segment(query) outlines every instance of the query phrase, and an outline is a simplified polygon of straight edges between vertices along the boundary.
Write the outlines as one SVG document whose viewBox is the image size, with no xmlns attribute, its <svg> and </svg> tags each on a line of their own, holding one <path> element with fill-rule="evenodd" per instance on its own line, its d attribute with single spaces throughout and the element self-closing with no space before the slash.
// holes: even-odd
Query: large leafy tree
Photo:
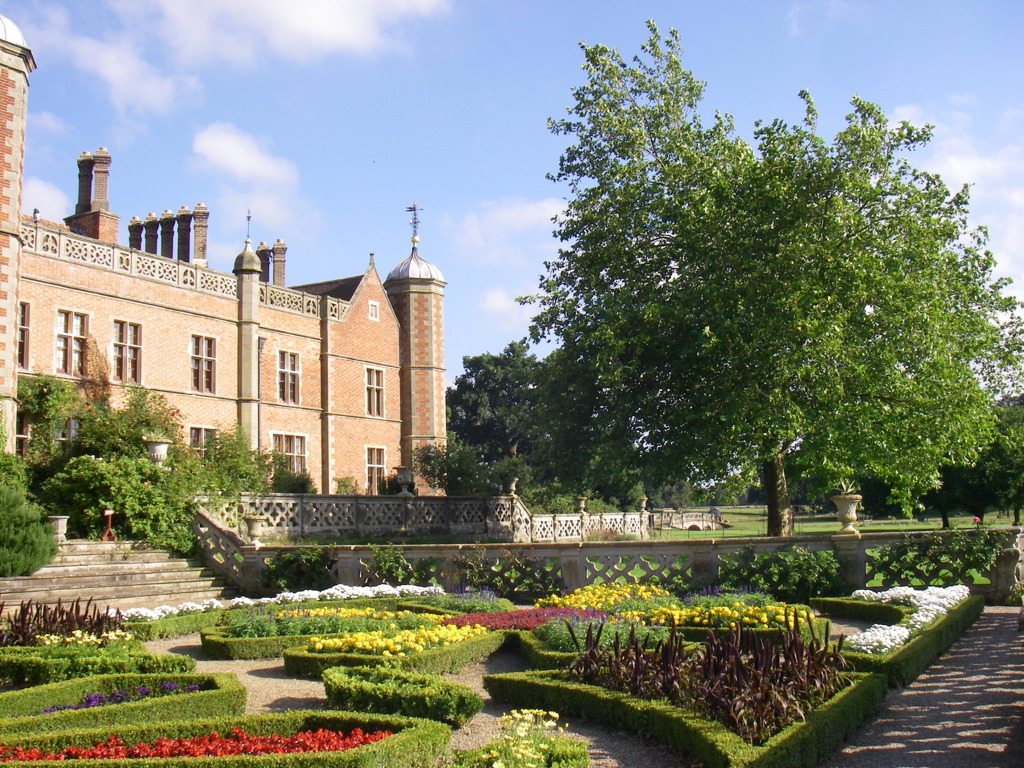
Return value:
<svg viewBox="0 0 1024 768">
<path fill-rule="evenodd" d="M 758 472 L 767 493 L 769 535 L 788 534 L 791 521 L 785 466 L 793 450 L 813 458 L 817 475 L 837 485 L 864 473 L 888 482 L 906 508 L 935 481 L 940 464 L 967 463 L 992 436 L 991 393 L 1014 353 L 1016 336 L 1005 320 L 1017 307 L 991 275 L 993 257 L 985 249 L 985 232 L 968 228 L 968 190 L 951 193 L 938 176 L 912 168 L 904 155 L 928 142 L 931 129 L 889 123 L 879 107 L 855 97 L 844 127 L 830 142 L 818 135 L 814 103 L 806 93 L 803 121 L 756 123 L 751 144 L 736 133 L 731 117 L 718 113 L 706 121 L 698 111 L 704 85 L 682 67 L 678 35 L 662 36 L 651 22 L 649 39 L 631 63 L 604 45 L 584 46 L 586 83 L 576 88 L 568 118 L 551 121 L 552 131 L 572 139 L 552 179 L 566 184 L 571 196 L 556 229 L 565 245 L 542 281 L 533 335 L 559 337 L 566 355 L 593 362 L 607 402 L 601 412 L 613 425 L 626 421 L 649 473 L 707 483 Z"/>
</svg>

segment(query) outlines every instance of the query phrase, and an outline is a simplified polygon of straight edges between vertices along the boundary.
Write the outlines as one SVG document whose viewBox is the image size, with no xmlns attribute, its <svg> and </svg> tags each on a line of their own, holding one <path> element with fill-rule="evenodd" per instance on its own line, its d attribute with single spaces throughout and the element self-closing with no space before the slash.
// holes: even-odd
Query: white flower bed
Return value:
<svg viewBox="0 0 1024 768">
<path fill-rule="evenodd" d="M 385 584 L 372 587 L 358 587 L 339 584 L 321 591 L 311 590 L 296 592 L 284 592 L 272 597 L 253 599 L 245 597 L 237 597 L 225 603 L 211 598 L 202 603 L 186 602 L 174 607 L 164 604 L 153 609 L 139 608 L 130 608 L 121 612 L 122 618 L 127 621 L 148 621 L 185 613 L 196 613 L 234 607 L 282 603 L 303 602 L 317 600 L 338 600 L 362 598 L 444 594 L 444 589 L 434 586 L 424 587 L 409 585 L 401 585 L 394 587 Z M 115 609 L 107 609 L 110 614 L 116 613 Z"/>
<path fill-rule="evenodd" d="M 969 587 L 961 585 L 949 587 L 930 587 L 920 590 L 907 587 L 897 587 L 881 592 L 858 590 L 851 595 L 854 599 L 911 606 L 915 610 L 899 625 L 874 625 L 863 631 L 845 638 L 845 646 L 851 650 L 867 654 L 889 653 L 897 649 L 907 642 L 911 636 L 932 623 L 954 606 L 966 600 L 970 595 Z"/>
</svg>

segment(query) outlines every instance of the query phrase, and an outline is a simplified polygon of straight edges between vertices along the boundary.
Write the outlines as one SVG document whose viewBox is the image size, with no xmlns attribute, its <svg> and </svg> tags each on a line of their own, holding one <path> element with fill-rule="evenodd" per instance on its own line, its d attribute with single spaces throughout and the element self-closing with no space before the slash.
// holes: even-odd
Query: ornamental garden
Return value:
<svg viewBox="0 0 1024 768">
<path fill-rule="evenodd" d="M 888 687 L 908 684 L 937 657 L 982 613 L 983 601 L 963 586 L 889 589 L 787 603 L 764 591 L 710 588 L 693 593 L 661 585 L 616 582 L 541 597 L 533 606 L 519 606 L 484 589 L 451 594 L 435 586 L 335 587 L 248 598 L 117 612 L 77 603 L 52 610 L 25 603 L 3 618 L 0 638 L 0 761 L 46 763 L 71 759 L 138 760 L 144 765 L 213 765 L 241 754 L 254 765 L 515 768 L 589 765 L 586 746 L 560 734 L 559 717 L 581 717 L 657 740 L 709 768 L 755 765 L 814 766 L 882 706 Z M 281 658 L 286 675 L 324 681 L 325 709 L 246 716 L 246 690 L 233 674 L 197 674 L 191 657 L 146 652 L 144 641 L 198 633 L 204 654 L 211 659 Z M 449 750 L 451 731 L 471 721 L 484 705 L 480 694 L 444 676 L 501 649 L 517 649 L 529 671 L 485 676 L 484 685 L 491 698 L 509 709 L 492 744 L 472 751 Z M 831 621 L 857 621 L 865 629 L 839 637 Z"/>
</svg>

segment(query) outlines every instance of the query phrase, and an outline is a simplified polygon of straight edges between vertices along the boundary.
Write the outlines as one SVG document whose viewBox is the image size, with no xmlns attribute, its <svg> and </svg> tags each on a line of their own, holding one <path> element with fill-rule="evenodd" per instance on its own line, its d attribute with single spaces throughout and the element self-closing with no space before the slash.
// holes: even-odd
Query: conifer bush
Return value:
<svg viewBox="0 0 1024 768">
<path fill-rule="evenodd" d="M 22 492 L 4 485 L 0 485 L 0 578 L 16 577 L 29 575 L 51 561 L 56 554 L 57 548 L 52 529 L 43 517 L 40 511 L 29 503 Z"/>
</svg>

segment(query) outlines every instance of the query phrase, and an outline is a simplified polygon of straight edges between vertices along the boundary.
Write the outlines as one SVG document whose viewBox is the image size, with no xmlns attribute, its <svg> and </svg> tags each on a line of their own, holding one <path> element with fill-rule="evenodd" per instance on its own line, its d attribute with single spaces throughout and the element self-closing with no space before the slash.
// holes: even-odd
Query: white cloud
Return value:
<svg viewBox="0 0 1024 768">
<path fill-rule="evenodd" d="M 110 4 L 129 28 L 143 24 L 164 40 L 167 53 L 186 69 L 217 61 L 226 61 L 242 66 L 271 56 L 300 62 L 339 52 L 363 54 L 396 46 L 395 28 L 411 19 L 431 16 L 448 10 L 450 0 L 292 0 L 285 4 L 277 0 L 109 0 Z"/>
<path fill-rule="evenodd" d="M 45 50 L 47 55 L 66 59 L 83 72 L 98 77 L 107 87 L 110 100 L 119 114 L 166 113 L 182 95 L 196 90 L 198 81 L 187 75 L 161 73 L 155 66 L 146 60 L 136 41 L 141 39 L 137 30 L 118 30 L 101 39 L 77 34 L 66 9 L 49 7 L 43 10 L 41 20 L 29 28 L 28 36 L 37 52 Z"/>
<path fill-rule="evenodd" d="M 801 36 L 805 30 L 805 22 L 820 20 L 829 23 L 841 18 L 862 13 L 861 9 L 846 0 L 828 0 L 827 2 L 803 0 L 791 3 L 788 16 L 790 35 L 796 37 Z"/>
<path fill-rule="evenodd" d="M 22 213 L 31 214 L 37 207 L 40 212 L 40 217 L 51 221 L 60 222 L 63 218 L 71 213 L 71 200 L 62 190 L 50 183 L 34 177 L 26 177 L 23 182 L 22 197 Z"/>
<path fill-rule="evenodd" d="M 503 288 L 494 288 L 486 290 L 477 307 L 484 313 L 493 317 L 499 330 L 511 332 L 520 335 L 525 334 L 533 314 L 531 307 L 520 305 L 510 293 Z"/>
<path fill-rule="evenodd" d="M 29 111 L 27 118 L 29 131 L 33 134 L 38 133 L 45 133 L 53 135 L 62 135 L 68 132 L 68 126 L 61 118 L 50 112 L 33 112 Z"/>
<path fill-rule="evenodd" d="M 219 219 L 237 231 L 250 210 L 257 227 L 283 227 L 301 217 L 308 222 L 318 220 L 318 214 L 299 194 L 300 178 L 294 164 L 289 160 L 275 156 L 264 142 L 229 123 L 214 123 L 198 131 L 193 140 L 194 164 L 200 170 L 213 176 L 218 183 L 219 195 L 216 205 Z"/>
<path fill-rule="evenodd" d="M 552 218 L 562 212 L 565 202 L 554 198 L 528 202 L 520 199 L 484 202 L 477 211 L 470 212 L 454 223 L 449 220 L 443 222 L 461 255 L 477 263 L 503 264 L 509 266 L 539 265 L 543 259 L 553 256 L 557 248 L 557 242 L 552 235 Z"/>
</svg>

